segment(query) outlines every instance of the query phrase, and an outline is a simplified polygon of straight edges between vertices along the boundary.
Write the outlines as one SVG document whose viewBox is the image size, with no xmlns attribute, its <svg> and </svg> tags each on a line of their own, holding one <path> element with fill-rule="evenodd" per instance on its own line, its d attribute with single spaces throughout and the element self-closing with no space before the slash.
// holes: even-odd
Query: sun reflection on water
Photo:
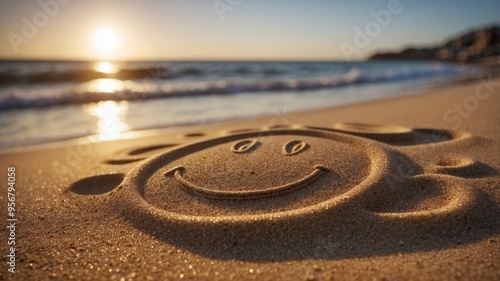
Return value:
<svg viewBox="0 0 500 281">
<path fill-rule="evenodd" d="M 109 140 L 118 139 L 123 132 L 127 131 L 129 127 L 125 120 L 125 117 L 129 106 L 127 101 L 100 101 L 102 102 L 88 104 L 84 106 L 83 110 L 90 115 L 97 117 L 97 129 L 99 133 L 99 140 Z"/>
<path fill-rule="evenodd" d="M 118 66 L 109 62 L 103 61 L 101 62 L 99 62 L 95 63 L 93 67 L 95 71 L 102 73 L 109 74 L 117 73 L 119 70 Z"/>
<path fill-rule="evenodd" d="M 110 94 L 118 92 L 123 90 L 124 88 L 124 82 L 120 80 L 107 78 L 103 78 L 101 79 L 96 79 L 91 81 L 86 85 L 88 90 L 92 92 L 103 93 L 110 93 Z"/>
</svg>

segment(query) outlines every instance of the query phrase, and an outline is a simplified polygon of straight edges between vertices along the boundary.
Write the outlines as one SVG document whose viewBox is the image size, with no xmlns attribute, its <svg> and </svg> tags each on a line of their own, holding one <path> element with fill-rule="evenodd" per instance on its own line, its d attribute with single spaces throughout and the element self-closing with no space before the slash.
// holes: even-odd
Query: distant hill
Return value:
<svg viewBox="0 0 500 281">
<path fill-rule="evenodd" d="M 377 53 L 368 58 L 371 60 L 438 60 L 462 62 L 500 63 L 500 26 L 489 27 L 478 29 L 459 35 L 441 45 L 435 46 L 431 46 L 427 48 L 408 48 L 398 52 Z"/>
</svg>

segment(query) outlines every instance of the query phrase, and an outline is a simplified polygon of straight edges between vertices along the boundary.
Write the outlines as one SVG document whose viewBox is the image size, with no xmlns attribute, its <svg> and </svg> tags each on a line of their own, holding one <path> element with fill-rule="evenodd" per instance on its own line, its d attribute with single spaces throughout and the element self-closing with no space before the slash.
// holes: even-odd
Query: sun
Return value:
<svg viewBox="0 0 500 281">
<path fill-rule="evenodd" d="M 101 54 L 112 54 L 119 49 L 120 45 L 120 41 L 119 34 L 113 29 L 109 27 L 103 27 L 94 32 L 92 40 L 93 44 L 96 51 L 97 51 Z"/>
</svg>

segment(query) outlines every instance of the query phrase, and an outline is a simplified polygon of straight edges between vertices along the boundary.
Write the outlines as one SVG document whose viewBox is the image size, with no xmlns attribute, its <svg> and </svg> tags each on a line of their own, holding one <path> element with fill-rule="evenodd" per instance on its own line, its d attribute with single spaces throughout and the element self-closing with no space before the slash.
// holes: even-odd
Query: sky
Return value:
<svg viewBox="0 0 500 281">
<path fill-rule="evenodd" d="M 130 60 L 361 60 L 378 51 L 393 51 L 409 46 L 423 46 L 441 43 L 452 36 L 471 29 L 500 23 L 500 0 L 457 1 L 413 0 L 340 1 L 328 0 L 114 0 L 0 0 L 0 58 L 9 59 Z"/>
</svg>

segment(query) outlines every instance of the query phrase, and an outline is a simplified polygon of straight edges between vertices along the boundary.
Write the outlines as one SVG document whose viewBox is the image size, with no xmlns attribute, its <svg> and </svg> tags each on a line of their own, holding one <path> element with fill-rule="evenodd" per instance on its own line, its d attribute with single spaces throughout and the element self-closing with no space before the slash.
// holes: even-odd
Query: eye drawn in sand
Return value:
<svg viewBox="0 0 500 281">
<path fill-rule="evenodd" d="M 309 148 L 309 145 L 306 143 L 302 141 L 298 140 L 294 140 L 290 141 L 283 145 L 282 152 L 284 155 L 294 155 L 299 153 Z"/>
<path fill-rule="evenodd" d="M 231 146 L 230 151 L 236 153 L 243 153 L 250 152 L 260 146 L 260 142 L 259 142 L 256 140 L 243 140 L 237 142 Z"/>
</svg>

